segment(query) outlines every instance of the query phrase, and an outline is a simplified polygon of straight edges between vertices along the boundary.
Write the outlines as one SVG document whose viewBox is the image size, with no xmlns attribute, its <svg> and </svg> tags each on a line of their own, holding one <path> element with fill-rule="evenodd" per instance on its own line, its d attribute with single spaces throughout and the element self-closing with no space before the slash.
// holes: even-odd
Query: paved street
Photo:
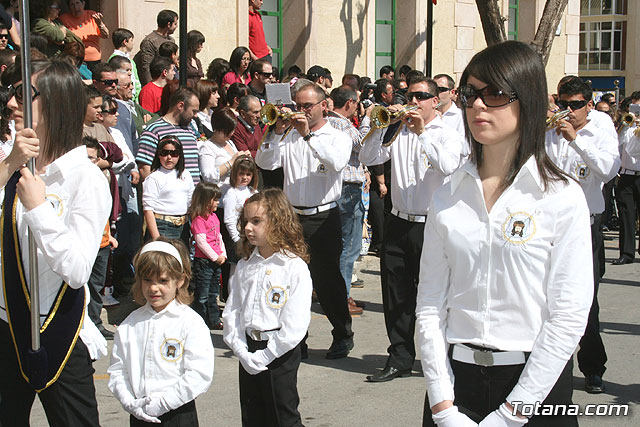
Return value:
<svg viewBox="0 0 640 427">
<path fill-rule="evenodd" d="M 301 401 L 300 410 L 305 426 L 420 426 L 421 422 L 425 385 L 420 369 L 420 363 L 416 362 L 412 376 L 381 384 L 365 383 L 365 376 L 384 366 L 388 342 L 385 333 L 380 291 L 378 258 L 367 256 L 357 265 L 359 278 L 365 279 L 365 288 L 352 290 L 352 297 L 366 302 L 367 306 L 364 314 L 354 318 L 355 348 L 347 359 L 331 361 L 325 359 L 324 355 L 331 342 L 330 324 L 321 313 L 319 305 L 314 304 L 308 342 L 310 358 L 301 364 L 298 378 Z M 588 395 L 583 390 L 583 377 L 576 368 L 574 402 L 582 405 L 597 403 L 630 404 L 630 415 L 626 417 L 580 417 L 580 426 L 640 426 L 640 416 L 637 412 L 640 401 L 640 365 L 638 361 L 640 350 L 640 262 L 622 266 L 611 266 L 610 261 L 618 257 L 616 233 L 607 233 L 607 271 L 600 290 L 601 319 L 604 339 L 609 358 L 608 369 L 605 375 L 606 393 L 601 395 Z M 221 331 L 214 331 L 212 337 L 216 351 L 214 382 L 209 391 L 197 399 L 200 426 L 240 426 L 237 372 L 238 362 L 223 342 Z M 95 378 L 102 426 L 115 427 L 128 425 L 128 416 L 108 390 L 106 370 L 109 360 L 103 359 L 94 364 L 96 371 Z M 32 417 L 32 426 L 46 426 L 46 420 L 40 404 L 36 402 Z M 122 308 L 113 308 L 108 314 L 110 322 L 117 322 L 127 302 L 123 299 Z"/>
</svg>

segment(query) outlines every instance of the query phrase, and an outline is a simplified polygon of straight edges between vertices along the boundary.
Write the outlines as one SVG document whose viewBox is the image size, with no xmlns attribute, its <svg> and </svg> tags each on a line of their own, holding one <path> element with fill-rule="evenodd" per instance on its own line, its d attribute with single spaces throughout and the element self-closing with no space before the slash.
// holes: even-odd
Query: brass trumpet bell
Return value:
<svg viewBox="0 0 640 427">
<path fill-rule="evenodd" d="M 418 109 L 418 106 L 411 106 L 405 105 L 402 110 L 394 112 L 390 112 L 386 107 L 380 105 L 376 105 L 371 111 L 370 115 L 372 126 L 379 129 L 388 127 L 393 119 L 400 117 L 410 111 Z"/>
<path fill-rule="evenodd" d="M 632 113 L 625 113 L 621 118 L 622 123 L 623 123 L 628 126 L 632 126 L 636 118 L 636 116 Z"/>
<path fill-rule="evenodd" d="M 570 113 L 571 111 L 567 109 L 568 110 L 564 110 L 554 113 L 551 117 L 547 118 L 546 123 L 546 129 L 548 130 L 556 127 L 560 121 L 564 120 Z"/>
<path fill-rule="evenodd" d="M 302 114 L 298 112 L 283 112 L 275 105 L 270 103 L 266 103 L 261 109 L 260 116 L 263 123 L 271 126 L 275 124 L 279 118 L 286 121 L 297 115 Z"/>
</svg>

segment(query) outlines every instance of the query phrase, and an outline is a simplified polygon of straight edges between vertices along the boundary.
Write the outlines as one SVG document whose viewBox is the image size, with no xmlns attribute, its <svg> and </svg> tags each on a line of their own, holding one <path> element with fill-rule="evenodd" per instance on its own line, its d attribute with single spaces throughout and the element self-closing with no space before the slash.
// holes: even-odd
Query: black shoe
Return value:
<svg viewBox="0 0 640 427">
<path fill-rule="evenodd" d="M 592 394 L 599 394 L 605 392 L 605 387 L 603 382 L 601 376 L 597 375 L 585 375 L 585 392 Z"/>
<path fill-rule="evenodd" d="M 113 340 L 114 338 L 114 332 L 112 332 L 108 330 L 103 326 L 101 325 L 98 329 L 103 336 L 106 340 Z"/>
<path fill-rule="evenodd" d="M 367 376 L 366 378 L 368 382 L 387 382 L 399 377 L 409 377 L 411 374 L 411 369 L 399 370 L 391 366 L 386 366 L 383 370 L 372 375 Z"/>
<path fill-rule="evenodd" d="M 352 282 L 350 286 L 353 288 L 364 288 L 364 281 L 361 279 L 359 279 L 354 282 Z"/>
<path fill-rule="evenodd" d="M 334 340 L 329 350 L 326 354 L 326 359 L 336 359 L 345 358 L 354 347 L 354 342 L 352 337 L 338 340 Z"/>
<path fill-rule="evenodd" d="M 624 256 L 623 256 L 619 258 L 613 261 L 612 260 L 612 265 L 617 265 L 630 264 L 634 262 L 634 260 L 628 257 Z"/>
<path fill-rule="evenodd" d="M 307 342 L 303 342 L 300 347 L 301 353 L 301 360 L 305 360 L 308 359 L 309 355 L 308 354 L 308 345 L 305 343 Z"/>
</svg>

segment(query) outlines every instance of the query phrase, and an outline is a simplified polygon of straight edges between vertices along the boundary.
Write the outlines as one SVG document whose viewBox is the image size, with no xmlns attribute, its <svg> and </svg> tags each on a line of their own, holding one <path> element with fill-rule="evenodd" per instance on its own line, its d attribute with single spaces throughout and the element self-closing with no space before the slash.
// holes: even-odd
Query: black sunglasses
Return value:
<svg viewBox="0 0 640 427">
<path fill-rule="evenodd" d="M 265 77 L 271 77 L 273 74 L 273 72 L 257 72 L 261 75 Z"/>
<path fill-rule="evenodd" d="M 106 110 L 101 110 L 102 113 L 105 114 L 115 115 L 117 112 L 117 107 L 113 107 L 113 108 Z"/>
<path fill-rule="evenodd" d="M 443 87 L 439 86 L 437 88 L 439 93 L 447 92 L 447 91 L 451 90 L 451 89 L 447 87 Z"/>
<path fill-rule="evenodd" d="M 98 80 L 102 83 L 107 86 L 117 85 L 118 81 L 117 79 L 101 79 L 103 80 Z"/>
<path fill-rule="evenodd" d="M 22 83 L 15 85 L 9 85 L 9 100 L 11 97 L 15 97 L 18 104 L 23 104 L 23 87 Z M 31 84 L 31 101 L 33 102 L 41 93 Z"/>
<path fill-rule="evenodd" d="M 164 157 L 170 155 L 173 157 L 179 157 L 180 153 L 180 150 L 176 149 L 171 150 L 167 149 L 163 149 L 159 151 L 159 156 Z"/>
<path fill-rule="evenodd" d="M 0 39 L 9 39 L 9 35 L 7 34 L 0 34 Z"/>
<path fill-rule="evenodd" d="M 419 101 L 427 100 L 435 97 L 437 95 L 434 95 L 428 92 L 421 91 L 418 91 L 414 92 L 409 92 L 406 94 L 407 98 L 408 101 L 412 101 L 414 97 Z"/>
<path fill-rule="evenodd" d="M 569 108 L 573 111 L 580 109 L 584 107 L 588 104 L 588 100 L 582 100 L 566 101 L 560 100 L 555 103 L 561 108 L 559 109 L 565 110 Z"/>
<path fill-rule="evenodd" d="M 465 85 L 458 88 L 458 93 L 460 97 L 461 104 L 466 108 L 471 108 L 476 99 L 480 98 L 486 107 L 502 107 L 517 100 L 518 98 L 515 92 L 508 93 L 498 89 L 489 86 L 479 89 L 469 85 Z"/>
</svg>

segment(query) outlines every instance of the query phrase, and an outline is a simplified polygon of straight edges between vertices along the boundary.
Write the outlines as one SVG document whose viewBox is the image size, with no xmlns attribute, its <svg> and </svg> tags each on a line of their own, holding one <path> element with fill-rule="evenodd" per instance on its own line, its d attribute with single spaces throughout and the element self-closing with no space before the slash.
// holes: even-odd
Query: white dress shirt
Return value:
<svg viewBox="0 0 640 427">
<path fill-rule="evenodd" d="M 464 124 L 464 118 L 462 110 L 452 101 L 450 108 L 442 114 L 442 119 L 445 125 L 456 130 L 460 135 L 462 140 L 461 145 L 461 157 L 464 158 L 468 157 L 471 151 L 470 146 L 466 139 Z"/>
<path fill-rule="evenodd" d="M 454 379 L 447 355 L 448 344 L 465 343 L 507 351 L 531 352 L 523 372 L 507 400 L 530 404 L 543 401 L 557 380 L 583 334 L 593 296 L 593 278 L 589 211 L 582 191 L 574 181 L 551 183 L 549 191 L 545 190 L 533 156 L 526 163 L 489 212 L 486 208 L 480 179 L 474 164 L 466 162 L 434 196 L 424 233 L 426 251 L 422 251 L 416 313 L 417 317 L 416 329 L 430 404 L 454 399 Z"/>
<path fill-rule="evenodd" d="M 575 141 L 568 141 L 554 129 L 547 131 L 546 136 L 546 151 L 553 162 L 561 169 L 579 182 L 585 194 L 591 214 L 599 214 L 603 212 L 605 206 L 602 191 L 604 185 L 616 176 L 620 166 L 620 158 L 618 150 L 618 141 L 606 131 L 596 126 L 595 122 L 589 121 L 584 127 L 577 131 L 577 135 Z"/>
<path fill-rule="evenodd" d="M 148 304 L 134 311 L 119 325 L 115 334 L 110 366 L 108 372 L 110 376 L 108 387 L 123 406 L 136 399 L 147 397 L 160 397 L 164 405 L 171 410 L 176 409 L 194 399 L 208 390 L 213 378 L 214 366 L 214 350 L 209 329 L 199 315 L 188 306 L 173 300 L 164 310 L 157 312 Z"/>
<path fill-rule="evenodd" d="M 640 138 L 636 137 L 634 132 L 638 129 L 635 126 L 633 127 L 625 127 L 621 132 L 619 139 L 619 150 L 621 158 L 621 167 L 624 169 L 636 171 L 640 171 Z M 624 173 L 623 169 L 622 173 Z"/>
<path fill-rule="evenodd" d="M 266 349 L 255 352 L 260 354 L 264 367 L 293 348 L 301 342 L 307 332 L 310 321 L 310 310 L 312 287 L 311 277 L 307 264 L 300 258 L 294 255 L 277 252 L 265 260 L 256 248 L 248 259 L 241 259 L 238 263 L 234 274 L 231 279 L 229 296 L 222 316 L 224 325 L 224 340 L 240 359 L 248 353 L 247 343 L 245 334 L 255 331 L 267 332 L 272 330 Z"/>
<path fill-rule="evenodd" d="M 89 161 L 85 146 L 80 146 L 63 155 L 46 167 L 44 174 L 40 175 L 46 186 L 46 202 L 27 212 L 18 198 L 16 209 L 16 220 L 26 283 L 30 283 L 29 258 L 28 227 L 36 241 L 38 260 L 41 323 L 43 323 L 55 300 L 63 281 L 75 289 L 85 287 L 85 300 L 89 302 L 89 293 L 86 284 L 92 271 L 105 227 L 108 221 L 112 202 L 107 180 L 99 168 Z M 97 359 L 102 349 L 106 355 L 106 343 L 85 311 L 85 319 L 79 336 L 87 346 L 93 359 Z M 7 321 L 4 296 L 4 292 L 0 289 L 0 319 Z"/>
<path fill-rule="evenodd" d="M 179 179 L 175 169 L 168 170 L 161 167 L 149 175 L 143 182 L 143 195 L 142 200 L 143 210 L 165 215 L 178 216 L 185 215 L 190 205 L 194 188 L 194 184 L 190 173 L 185 170 Z"/>
<path fill-rule="evenodd" d="M 425 131 L 419 136 L 403 125 L 393 144 L 386 147 L 382 146 L 383 137 L 388 128 L 374 130 L 365 141 L 359 155 L 360 162 L 368 166 L 382 164 L 391 158 L 391 193 L 393 206 L 403 214 L 426 215 L 428 211 L 431 198 L 435 190 L 445 182 L 445 178 L 456 170 L 460 166 L 461 138 L 457 131 L 445 126 L 441 118 L 437 117 L 425 125 Z"/>
<path fill-rule="evenodd" d="M 313 132 L 314 136 L 310 138 L 308 142 L 303 140 L 297 130 L 292 129 L 285 138 L 272 132 L 268 133 L 256 155 L 255 159 L 258 166 L 267 170 L 273 170 L 283 166 L 284 176 L 284 192 L 292 205 L 300 207 L 315 207 L 337 201 L 340 197 L 342 186 L 342 171 L 348 163 L 352 147 L 352 140 L 347 134 L 332 127 L 327 121 L 321 128 Z"/>
<path fill-rule="evenodd" d="M 233 241 L 236 242 L 240 240 L 240 234 L 238 230 L 238 219 L 247 199 L 257 191 L 251 187 L 243 186 L 239 186 L 235 188 L 230 187 L 223 199 L 224 213 L 224 223 Z"/>
<path fill-rule="evenodd" d="M 226 162 L 231 160 L 232 156 L 224 147 L 221 147 L 209 140 L 199 141 L 198 142 L 199 166 L 203 180 L 207 182 L 211 182 L 217 184 L 222 192 L 223 198 L 230 186 L 230 176 L 231 172 L 230 168 L 224 177 L 220 177 L 219 167 Z M 237 148 L 231 140 L 225 142 L 231 149 L 234 154 L 238 152 Z"/>
<path fill-rule="evenodd" d="M 587 119 L 593 122 L 598 128 L 602 129 L 608 133 L 612 137 L 617 139 L 618 135 L 613 121 L 609 115 L 601 111 L 593 109 L 587 114 Z"/>
</svg>

